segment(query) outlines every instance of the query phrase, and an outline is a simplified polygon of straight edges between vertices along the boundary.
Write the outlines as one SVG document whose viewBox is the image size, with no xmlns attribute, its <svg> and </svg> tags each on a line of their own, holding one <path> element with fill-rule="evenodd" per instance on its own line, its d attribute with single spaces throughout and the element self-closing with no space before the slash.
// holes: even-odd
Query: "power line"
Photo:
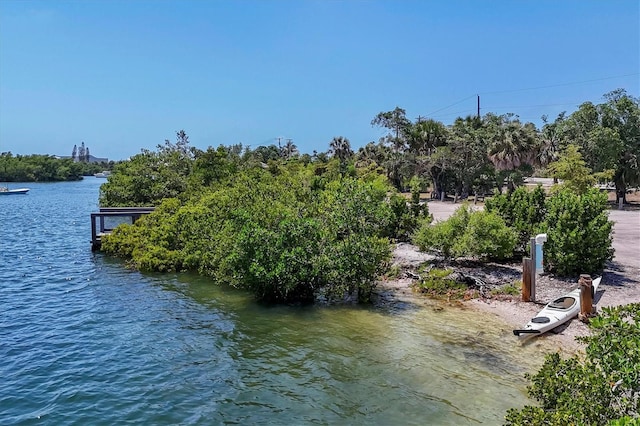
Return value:
<svg viewBox="0 0 640 426">
<path fill-rule="evenodd" d="M 451 104 L 427 114 L 427 116 L 432 116 L 436 113 L 447 109 L 474 97 L 480 95 L 497 94 L 519 92 L 566 86 L 583 84 L 607 80 L 640 75 L 640 73 L 631 73 L 622 75 L 605 77 L 596 79 L 562 83 L 544 86 L 524 88 L 507 90 L 484 92 L 469 96 Z M 574 103 L 568 103 L 566 104 L 558 104 L 536 105 L 540 107 L 551 106 L 574 105 Z M 529 106 L 514 106 L 512 107 L 493 107 L 496 108 L 526 108 Z M 581 101 L 580 103 L 585 101 Z"/>
<path fill-rule="evenodd" d="M 463 102 L 476 96 L 477 95 L 472 95 L 470 96 L 465 98 L 452 104 L 445 107 L 439 109 L 428 114 L 427 115 L 427 116 L 431 116 L 431 115 L 449 108 Z"/>
<path fill-rule="evenodd" d="M 466 110 L 448 113 L 444 114 L 440 114 L 435 116 L 432 116 L 432 118 L 445 117 L 446 117 L 459 114 L 466 113 L 469 115 L 473 114 L 475 111 L 472 109 L 466 109 Z"/>
<path fill-rule="evenodd" d="M 582 84 L 613 79 L 625 77 L 634 76 L 640 75 L 640 73 L 632 73 L 630 74 L 620 75 L 588 80 L 556 84 L 544 86 L 525 88 L 509 90 L 486 92 L 480 94 L 496 94 L 518 92 L 523 91 L 543 89 L 550 88 Z"/>
</svg>

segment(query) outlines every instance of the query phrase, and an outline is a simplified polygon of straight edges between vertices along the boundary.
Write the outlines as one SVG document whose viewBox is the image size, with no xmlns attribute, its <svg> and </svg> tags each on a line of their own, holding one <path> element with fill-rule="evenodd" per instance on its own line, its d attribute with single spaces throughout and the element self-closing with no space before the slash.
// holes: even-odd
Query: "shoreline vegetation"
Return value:
<svg viewBox="0 0 640 426">
<path fill-rule="evenodd" d="M 44 182 L 73 181 L 82 180 L 84 176 L 92 176 L 105 170 L 111 170 L 115 163 L 113 162 L 98 162 L 76 161 L 72 158 L 61 158 L 51 155 L 41 155 L 37 154 L 29 155 L 14 155 L 10 152 L 2 152 L 0 155 L 0 182 Z"/>
<path fill-rule="evenodd" d="M 145 150 L 114 167 L 114 172 L 101 187 L 101 206 L 156 206 L 155 211 L 131 225 L 121 225 L 103 239 L 102 251 L 126 259 L 133 268 L 157 271 L 194 271 L 253 293 L 257 299 L 271 303 L 368 302 L 379 296 L 378 285 L 405 292 L 410 288 L 450 300 L 518 298 L 517 265 L 528 251 L 529 238 L 541 232 L 549 236 L 544 248 L 544 278 L 540 280 L 539 300 L 576 281 L 578 274 L 605 274 L 604 285 L 621 272 L 609 270 L 613 256 L 613 223 L 608 217 L 608 197 L 595 186 L 598 182 L 614 186 L 616 205 L 629 205 L 629 189 L 640 187 L 640 102 L 619 89 L 606 95 L 604 104 L 585 103 L 569 117 L 562 114 L 539 130 L 531 123 L 523 123 L 513 114 L 459 118 L 450 127 L 433 120 L 409 121 L 401 108 L 377 114 L 370 124 L 389 130 L 388 135 L 353 152 L 348 138 L 334 137 L 326 153 L 300 154 L 290 139 L 285 146 L 261 146 L 255 149 L 239 145 L 201 150 L 191 147 L 185 131 L 177 132 L 175 144 L 168 140 L 155 151 Z M 602 310 L 602 317 L 594 319 L 582 341 L 586 354 L 564 360 L 551 355 L 531 382 L 530 393 L 541 405 L 508 412 L 506 424 L 622 424 L 628 418 L 638 418 L 640 339 L 640 304 L 630 303 L 637 294 L 637 269 L 633 269 L 625 284 L 631 293 L 618 292 L 623 307 Z M 429 205 L 420 195 L 429 188 L 433 199 L 485 199 L 483 209 L 464 203 L 445 220 L 435 221 Z M 481 312 L 505 312 L 504 317 L 515 321 L 516 315 L 500 301 L 492 309 L 472 301 L 468 305 Z M 523 186 L 525 176 L 547 176 L 559 182 L 547 188 Z M 398 250 L 413 259 L 426 258 L 410 271 L 398 263 Z M 482 272 L 486 275 L 482 282 L 469 278 Z M 596 400 L 587 393 L 598 388 Z M 586 381 L 591 389 L 579 390 Z M 587 404 L 596 410 L 582 410 Z"/>
</svg>

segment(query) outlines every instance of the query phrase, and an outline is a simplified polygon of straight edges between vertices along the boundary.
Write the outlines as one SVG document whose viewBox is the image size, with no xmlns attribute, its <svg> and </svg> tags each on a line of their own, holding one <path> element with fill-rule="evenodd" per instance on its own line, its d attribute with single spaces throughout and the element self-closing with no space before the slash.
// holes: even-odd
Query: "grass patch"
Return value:
<svg viewBox="0 0 640 426">
<path fill-rule="evenodd" d="M 415 290 L 432 296 L 439 297 L 445 296 L 448 298 L 462 299 L 468 290 L 467 284 L 455 280 L 451 276 L 454 271 L 451 269 L 444 269 L 434 268 L 427 271 L 422 274 L 422 279 L 414 285 Z"/>
<path fill-rule="evenodd" d="M 491 290 L 491 295 L 495 296 L 502 295 L 515 296 L 519 296 L 521 291 L 522 285 L 522 281 L 517 279 L 514 283 L 508 284 Z"/>
</svg>

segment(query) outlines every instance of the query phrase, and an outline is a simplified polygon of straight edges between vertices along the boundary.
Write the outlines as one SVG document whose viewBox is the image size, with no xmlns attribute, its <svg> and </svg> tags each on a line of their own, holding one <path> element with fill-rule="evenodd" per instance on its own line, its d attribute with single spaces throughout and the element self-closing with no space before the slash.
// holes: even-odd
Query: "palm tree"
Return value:
<svg viewBox="0 0 640 426">
<path fill-rule="evenodd" d="M 517 170 L 525 165 L 534 166 L 537 162 L 537 154 L 540 144 L 536 128 L 532 122 L 523 124 L 512 114 L 499 115 L 487 114 L 486 138 L 489 144 L 488 156 L 498 172 L 515 172 L 515 176 L 507 177 L 507 183 L 510 191 L 516 188 L 514 179 L 522 179 Z"/>
<path fill-rule="evenodd" d="M 284 159 L 290 159 L 297 156 L 299 152 L 296 145 L 293 143 L 291 139 L 288 139 L 284 147 L 281 148 L 281 154 Z"/>
<path fill-rule="evenodd" d="M 348 161 L 352 157 L 354 153 L 347 138 L 340 136 L 334 137 L 330 143 L 330 147 L 329 152 L 335 157 L 339 159 L 341 163 Z"/>
<path fill-rule="evenodd" d="M 516 169 L 524 164 L 534 165 L 539 145 L 535 125 L 531 123 L 522 124 L 518 119 L 512 119 L 513 113 L 499 116 L 490 115 L 489 120 L 488 133 L 490 146 L 488 155 L 497 170 L 511 170 Z"/>
</svg>

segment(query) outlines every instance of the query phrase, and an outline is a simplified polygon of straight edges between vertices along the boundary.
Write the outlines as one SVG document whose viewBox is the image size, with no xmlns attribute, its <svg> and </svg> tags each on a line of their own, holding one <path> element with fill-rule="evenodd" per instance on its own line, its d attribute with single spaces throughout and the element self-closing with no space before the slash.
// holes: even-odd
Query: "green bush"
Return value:
<svg viewBox="0 0 640 426">
<path fill-rule="evenodd" d="M 512 256 L 516 240 L 515 233 L 505 225 L 504 221 L 497 214 L 483 211 L 474 211 L 468 206 L 461 206 L 448 220 L 431 225 L 425 222 L 421 226 L 414 237 L 414 243 L 423 251 L 440 253 L 444 258 L 472 257 L 482 259 L 504 259 Z"/>
<path fill-rule="evenodd" d="M 491 259 L 502 260 L 512 257 L 516 242 L 516 236 L 513 230 L 506 226 L 503 219 L 496 214 L 483 211 L 477 211 L 470 214 L 468 224 L 462 236 L 458 238 L 454 246 L 454 253 L 459 257 L 469 256 L 484 259 Z"/>
<path fill-rule="evenodd" d="M 547 234 L 548 239 L 544 246 L 544 265 L 545 271 L 556 273 L 560 275 L 569 276 L 585 273 L 592 274 L 603 270 L 606 261 L 613 259 L 612 236 L 612 222 L 608 220 L 607 209 L 607 196 L 596 189 L 591 189 L 579 196 L 568 189 L 561 189 L 552 195 L 547 202 L 547 215 L 540 229 Z"/>
<path fill-rule="evenodd" d="M 432 225 L 429 221 L 423 221 L 417 231 L 413 238 L 413 242 L 419 247 L 421 251 L 430 252 L 439 252 L 443 257 L 448 258 L 455 257 L 454 252 L 454 246 L 456 242 L 464 233 L 469 222 L 469 218 L 471 211 L 468 206 L 464 205 L 458 208 L 450 218 L 445 221 L 438 222 Z"/>
<path fill-rule="evenodd" d="M 539 402 L 539 406 L 527 406 L 521 409 L 510 409 L 506 416 L 506 425 L 549 425 L 553 426 L 576 425 L 624 425 L 637 423 L 640 416 L 640 304 L 636 303 L 614 308 L 603 308 L 601 316 L 591 320 L 590 326 L 592 335 L 578 339 L 587 343 L 585 360 L 575 356 L 564 361 L 557 353 L 548 355 L 541 369 L 534 375 L 526 375 L 532 382 L 528 389 L 530 396 Z"/>
<path fill-rule="evenodd" d="M 534 190 L 530 191 L 523 187 L 518 188 L 509 194 L 499 194 L 485 201 L 485 210 L 489 212 L 495 212 L 501 216 L 507 225 L 516 231 L 518 237 L 516 249 L 522 252 L 526 251 L 531 237 L 535 236 L 538 232 L 546 214 L 545 193 L 540 184 Z"/>
<path fill-rule="evenodd" d="M 105 241 L 102 249 L 107 253 L 130 258 L 133 265 L 140 269 L 158 271 L 192 270 L 254 293 L 258 299 L 273 302 L 309 302 L 319 295 L 332 298 L 341 298 L 348 294 L 357 296 L 360 301 L 368 300 L 378 276 L 386 270 L 390 256 L 390 246 L 387 234 L 394 217 L 386 195 L 390 188 L 379 180 L 365 181 L 348 177 L 326 182 L 322 188 L 312 188 L 307 168 L 283 166 L 275 174 L 259 169 L 239 173 L 229 178 L 226 184 L 185 202 L 175 199 L 165 199 L 154 212 L 140 219 L 135 225 L 118 227 Z"/>
</svg>

